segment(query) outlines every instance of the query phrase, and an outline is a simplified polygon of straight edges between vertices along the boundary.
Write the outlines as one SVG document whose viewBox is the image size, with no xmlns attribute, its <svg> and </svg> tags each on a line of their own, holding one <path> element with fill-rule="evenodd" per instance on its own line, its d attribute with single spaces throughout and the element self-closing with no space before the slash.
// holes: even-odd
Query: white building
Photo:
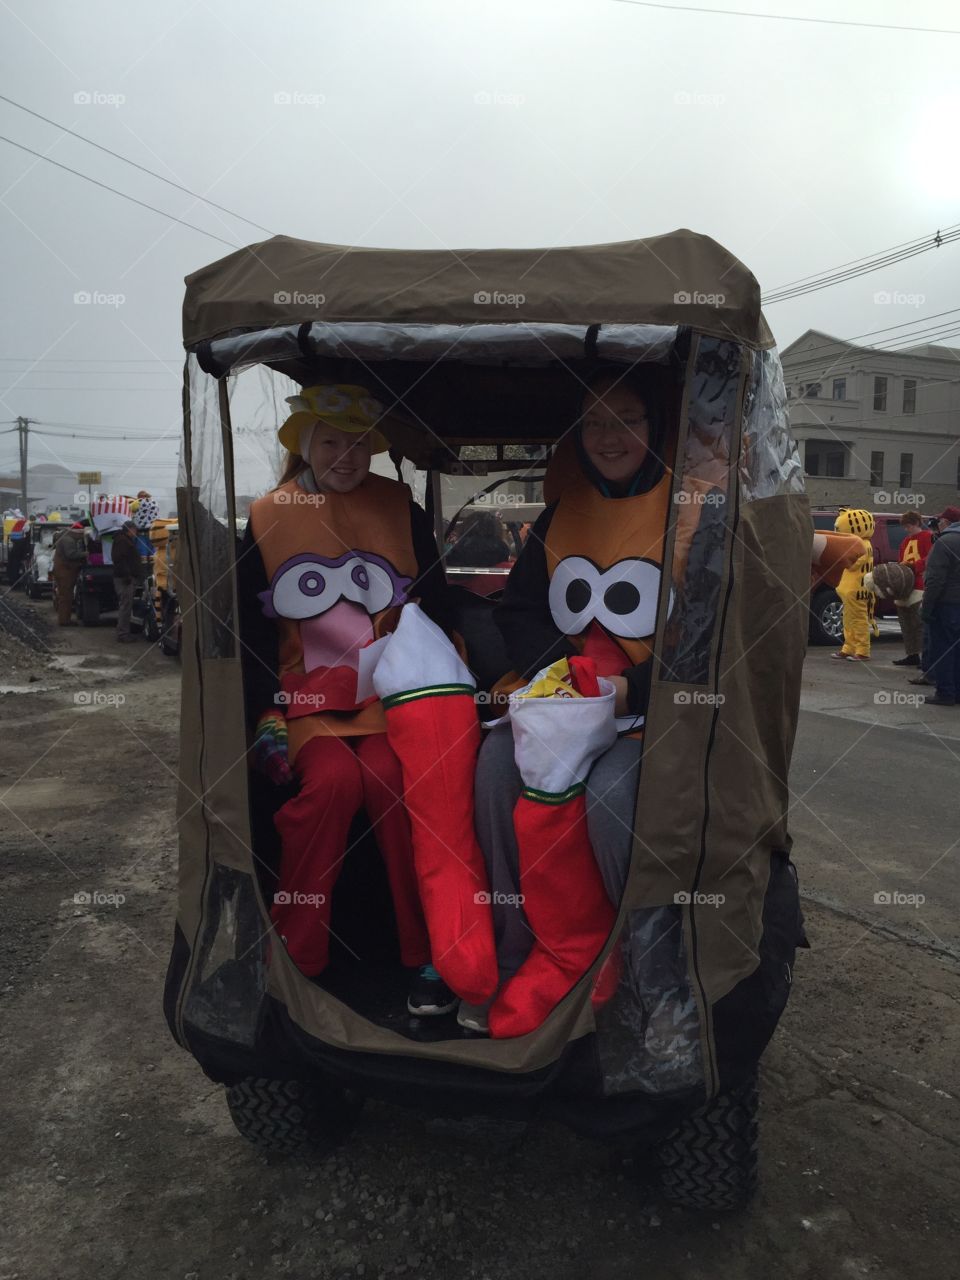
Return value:
<svg viewBox="0 0 960 1280">
<path fill-rule="evenodd" d="M 929 515 L 960 498 L 960 349 L 928 344 L 897 350 L 860 346 L 810 329 L 781 353 L 791 422 L 805 465 L 808 492 L 814 506 L 861 505 L 874 510 L 916 507 Z"/>
</svg>

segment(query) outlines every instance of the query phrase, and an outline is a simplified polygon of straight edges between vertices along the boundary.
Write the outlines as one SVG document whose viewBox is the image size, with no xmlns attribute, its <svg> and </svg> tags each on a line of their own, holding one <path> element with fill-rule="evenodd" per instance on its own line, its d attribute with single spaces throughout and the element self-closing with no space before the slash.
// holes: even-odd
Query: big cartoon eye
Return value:
<svg viewBox="0 0 960 1280">
<path fill-rule="evenodd" d="M 595 620 L 611 635 L 626 639 L 639 639 L 652 635 L 655 629 L 661 576 L 660 568 L 652 562 L 641 559 L 625 559 L 602 571 L 589 559 L 573 556 L 560 561 L 551 580 L 548 598 L 552 616 L 560 630 L 568 635 L 578 635 Z"/>
<path fill-rule="evenodd" d="M 564 559 L 558 564 L 551 579 L 548 596 L 549 607 L 554 620 L 561 632 L 567 635 L 576 635 L 583 631 L 593 619 L 595 611 L 595 600 L 600 573 L 595 564 L 584 557 L 572 556 Z"/>
<path fill-rule="evenodd" d="M 342 593 L 345 598 L 360 604 L 372 615 L 388 607 L 394 598 L 395 584 L 387 570 L 380 565 L 358 557 L 346 562 L 340 571 L 343 575 Z"/>
<path fill-rule="evenodd" d="M 277 615 L 292 619 L 302 619 L 315 616 L 328 610 L 342 597 L 342 567 L 308 561 L 302 561 L 291 566 L 281 573 L 272 588 L 272 606 Z"/>
<path fill-rule="evenodd" d="M 656 626 L 656 616 L 661 576 L 660 568 L 645 559 L 627 559 L 614 564 L 602 574 L 599 581 L 600 597 L 595 603 L 595 620 L 612 635 L 630 639 L 639 639 L 652 635 Z"/>
</svg>

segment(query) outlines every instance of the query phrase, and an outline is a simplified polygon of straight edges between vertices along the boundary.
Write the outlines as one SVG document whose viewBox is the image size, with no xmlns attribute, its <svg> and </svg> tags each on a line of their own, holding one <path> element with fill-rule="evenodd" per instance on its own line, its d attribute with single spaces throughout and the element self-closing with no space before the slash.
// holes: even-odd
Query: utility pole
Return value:
<svg viewBox="0 0 960 1280">
<path fill-rule="evenodd" d="M 25 518 L 29 515 L 28 506 L 28 483 L 27 478 L 28 456 L 28 433 L 32 420 L 25 417 L 17 417 L 17 427 L 19 436 L 21 507 Z"/>
</svg>

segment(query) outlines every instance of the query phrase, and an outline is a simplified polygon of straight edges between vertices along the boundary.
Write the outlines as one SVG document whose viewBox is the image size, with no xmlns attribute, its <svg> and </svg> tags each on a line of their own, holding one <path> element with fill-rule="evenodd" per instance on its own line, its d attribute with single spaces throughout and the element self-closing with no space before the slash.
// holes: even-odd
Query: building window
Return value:
<svg viewBox="0 0 960 1280">
<path fill-rule="evenodd" d="M 806 384 L 803 394 L 807 398 L 818 398 L 820 395 L 822 387 L 820 382 Z"/>
<path fill-rule="evenodd" d="M 882 487 L 883 483 L 884 455 L 883 451 L 872 451 L 870 459 L 870 485 L 876 487 Z"/>
<path fill-rule="evenodd" d="M 907 488 L 912 485 L 913 467 L 913 457 L 912 453 L 900 453 L 900 473 L 899 484 L 900 488 Z"/>
<path fill-rule="evenodd" d="M 832 440 L 824 440 L 808 439 L 805 443 L 804 457 L 806 473 L 811 476 L 824 477 L 844 477 L 848 475 L 849 446 L 843 442 Z"/>
<path fill-rule="evenodd" d="M 838 378 L 833 380 L 832 387 L 832 400 L 845 400 L 846 396 L 846 378 Z"/>
<path fill-rule="evenodd" d="M 886 412 L 887 406 L 887 377 L 875 376 L 874 381 L 873 407 L 874 411 L 881 412 Z"/>
<path fill-rule="evenodd" d="M 917 384 L 916 379 L 904 379 L 903 386 L 903 414 L 914 414 L 916 411 L 916 394 Z"/>
</svg>

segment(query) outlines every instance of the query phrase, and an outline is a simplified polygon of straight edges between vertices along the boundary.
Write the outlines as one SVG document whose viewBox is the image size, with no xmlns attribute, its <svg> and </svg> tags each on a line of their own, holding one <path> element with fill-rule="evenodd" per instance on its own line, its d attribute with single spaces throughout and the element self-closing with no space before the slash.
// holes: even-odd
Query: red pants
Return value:
<svg viewBox="0 0 960 1280">
<path fill-rule="evenodd" d="M 351 738 L 317 737 L 309 740 L 297 753 L 294 769 L 301 787 L 299 793 L 279 810 L 274 819 L 282 844 L 278 891 L 270 915 L 296 965 L 309 977 L 320 973 L 327 966 L 333 889 L 346 853 L 351 821 L 362 805 L 367 811 L 386 867 L 396 915 L 403 964 L 413 967 L 429 963 L 431 955 L 415 871 L 409 821 L 403 802 L 403 784 L 400 764 L 383 733 Z"/>
</svg>

